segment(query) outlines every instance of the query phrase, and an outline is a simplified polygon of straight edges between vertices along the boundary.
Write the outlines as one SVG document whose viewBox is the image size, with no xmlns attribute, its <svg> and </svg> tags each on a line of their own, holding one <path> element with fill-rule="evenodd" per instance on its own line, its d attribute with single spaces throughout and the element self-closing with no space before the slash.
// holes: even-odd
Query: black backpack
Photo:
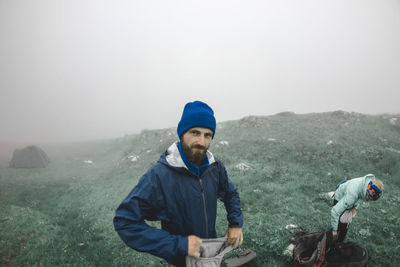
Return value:
<svg viewBox="0 0 400 267">
<path fill-rule="evenodd" d="M 327 248 L 332 241 L 332 234 L 327 232 L 319 232 L 315 233 L 307 234 L 300 236 L 296 237 L 293 242 L 295 245 L 293 252 L 293 267 L 317 267 L 321 266 L 324 262 Z"/>
<path fill-rule="evenodd" d="M 347 242 L 337 243 L 333 241 L 332 232 L 328 231 L 326 232 L 320 232 L 302 235 L 295 238 L 293 242 L 295 246 L 293 252 L 293 266 L 296 267 L 361 267 L 367 266 L 369 258 L 367 249 L 353 242 Z"/>
<path fill-rule="evenodd" d="M 351 242 L 344 242 L 332 244 L 330 248 L 327 251 L 325 257 L 325 265 L 322 266 L 331 267 L 363 267 L 367 265 L 369 258 L 367 249 L 355 243 Z"/>
</svg>

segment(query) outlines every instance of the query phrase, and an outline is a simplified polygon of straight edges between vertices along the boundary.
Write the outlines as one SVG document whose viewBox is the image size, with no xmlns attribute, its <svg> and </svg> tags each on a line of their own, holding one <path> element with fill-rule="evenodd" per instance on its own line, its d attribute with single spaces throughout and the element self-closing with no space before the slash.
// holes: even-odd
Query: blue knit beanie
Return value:
<svg viewBox="0 0 400 267">
<path fill-rule="evenodd" d="M 177 132 L 180 139 L 183 134 L 191 128 L 196 127 L 203 127 L 211 129 L 214 137 L 216 126 L 216 122 L 213 110 L 206 103 L 199 101 L 193 101 L 195 102 L 190 102 L 185 105 L 183 113 L 180 121 L 177 128 Z"/>
</svg>

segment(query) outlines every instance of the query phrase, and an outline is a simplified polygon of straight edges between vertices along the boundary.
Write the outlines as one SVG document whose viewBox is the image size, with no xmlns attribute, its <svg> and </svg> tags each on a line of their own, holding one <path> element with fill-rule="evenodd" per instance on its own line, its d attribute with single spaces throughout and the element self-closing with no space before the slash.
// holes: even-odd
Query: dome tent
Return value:
<svg viewBox="0 0 400 267">
<path fill-rule="evenodd" d="M 40 148 L 36 146 L 28 146 L 22 149 L 15 149 L 13 155 L 13 156 L 10 162 L 9 167 L 16 168 L 45 168 L 49 163 L 49 159 L 46 153 Z"/>
</svg>

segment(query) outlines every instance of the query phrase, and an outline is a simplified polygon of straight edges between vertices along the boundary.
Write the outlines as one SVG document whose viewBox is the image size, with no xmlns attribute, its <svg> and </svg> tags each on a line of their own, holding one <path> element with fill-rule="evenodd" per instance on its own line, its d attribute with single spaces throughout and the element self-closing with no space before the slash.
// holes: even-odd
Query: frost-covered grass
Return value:
<svg viewBox="0 0 400 267">
<path fill-rule="evenodd" d="M 245 222 L 243 229 L 245 240 L 241 248 L 249 248 L 257 252 L 257 258 L 250 266 L 289 266 L 291 259 L 283 253 L 294 235 L 288 225 L 294 225 L 309 232 L 325 231 L 330 228 L 329 217 L 331 201 L 326 193 L 334 190 L 337 183 L 344 178 L 351 178 L 373 173 L 385 182 L 385 193 L 378 202 L 363 204 L 350 227 L 347 239 L 366 246 L 371 256 L 370 266 L 400 266 L 400 206 L 400 124 L 399 115 L 384 115 L 374 116 L 337 111 L 328 113 L 299 115 L 288 112 L 266 117 L 247 117 L 240 120 L 219 123 L 215 138 L 210 150 L 223 161 L 231 178 L 237 186 L 240 193 Z M 127 248 L 113 229 L 112 219 L 116 208 L 137 182 L 141 176 L 176 138 L 175 128 L 156 130 L 144 130 L 139 134 L 112 140 L 41 147 L 50 155 L 51 163 L 47 169 L 9 169 L 6 161 L 0 162 L 0 266 L 161 266 L 164 262 L 155 257 Z M 220 236 L 224 235 L 227 226 L 225 209 L 220 202 L 217 231 Z M 239 249 L 231 252 L 228 257 L 238 253 Z M 150 223 L 157 227 L 159 223 Z"/>
</svg>

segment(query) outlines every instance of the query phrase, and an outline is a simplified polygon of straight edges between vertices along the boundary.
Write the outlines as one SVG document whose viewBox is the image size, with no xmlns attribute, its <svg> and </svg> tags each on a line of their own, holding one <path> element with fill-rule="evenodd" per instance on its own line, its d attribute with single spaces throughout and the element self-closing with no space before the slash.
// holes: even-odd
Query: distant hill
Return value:
<svg viewBox="0 0 400 267">
<path fill-rule="evenodd" d="M 271 116 L 250 116 L 237 120 L 218 123 L 215 137 L 210 148 L 211 152 L 223 161 L 230 177 L 238 187 L 245 219 L 243 247 L 257 251 L 256 266 L 290 266 L 291 260 L 284 252 L 295 232 L 303 229 L 309 232 L 328 230 L 331 201 L 327 195 L 341 179 L 358 177 L 373 173 L 385 182 L 384 196 L 375 203 L 365 203 L 360 209 L 349 230 L 348 239 L 368 247 L 371 258 L 371 266 L 400 266 L 400 214 L 398 208 L 400 197 L 400 114 L 369 115 L 340 111 L 333 112 L 301 114 L 284 112 Z M 158 258 L 131 250 L 124 245 L 113 229 L 112 220 L 116 208 L 145 172 L 177 137 L 175 127 L 166 129 L 144 130 L 140 133 L 110 140 L 53 145 L 44 147 L 52 161 L 48 168 L 40 170 L 14 170 L 0 165 L 0 248 L 0 266 L 42 265 L 47 266 L 163 266 Z M 227 228 L 223 204 L 219 204 L 217 233 L 222 236 Z M 241 250 L 235 250 L 228 257 L 236 254 Z M 160 224 L 151 222 L 155 227 Z"/>
</svg>

